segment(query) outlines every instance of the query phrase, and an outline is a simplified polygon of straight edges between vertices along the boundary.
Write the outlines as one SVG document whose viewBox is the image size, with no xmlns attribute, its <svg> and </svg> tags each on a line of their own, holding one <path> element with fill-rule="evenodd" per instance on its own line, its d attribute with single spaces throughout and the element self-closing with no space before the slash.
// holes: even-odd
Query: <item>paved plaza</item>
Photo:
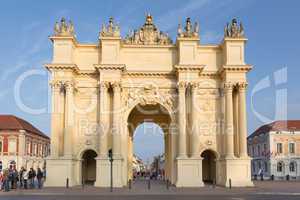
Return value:
<svg viewBox="0 0 300 200">
<path fill-rule="evenodd" d="M 34 200 L 47 199 L 51 200 L 80 199 L 91 200 L 95 199 L 100 200 L 113 199 L 141 199 L 146 200 L 154 199 L 158 200 L 163 199 L 182 199 L 186 200 L 201 199 L 224 199 L 239 200 L 266 199 L 270 199 L 274 200 L 279 199 L 300 199 L 300 182 L 270 182 L 272 181 L 255 182 L 255 187 L 247 188 L 232 188 L 232 189 L 221 187 L 206 186 L 202 188 L 177 188 L 173 187 L 167 188 L 165 183 L 160 181 L 152 181 L 150 190 L 148 187 L 148 181 L 139 181 L 132 184 L 132 188 L 115 189 L 111 193 L 109 189 L 101 189 L 89 186 L 83 187 L 75 187 L 67 189 L 65 188 L 47 188 L 40 190 L 23 190 L 13 191 L 6 193 L 0 193 L 0 199 L 11 200 L 15 200 L 19 199 L 26 200 Z"/>
</svg>

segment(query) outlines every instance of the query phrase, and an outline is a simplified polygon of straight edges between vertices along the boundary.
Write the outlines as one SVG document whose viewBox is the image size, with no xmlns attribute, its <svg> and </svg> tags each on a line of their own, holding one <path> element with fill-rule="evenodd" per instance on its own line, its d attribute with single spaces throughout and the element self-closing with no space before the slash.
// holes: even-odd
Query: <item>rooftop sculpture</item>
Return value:
<svg viewBox="0 0 300 200">
<path fill-rule="evenodd" d="M 74 36 L 74 26 L 71 20 L 67 23 L 65 18 L 63 17 L 60 22 L 61 23 L 57 22 L 56 21 L 54 28 L 54 36 Z"/>
<path fill-rule="evenodd" d="M 102 29 L 100 33 L 100 36 L 103 37 L 120 37 L 120 27 L 114 23 L 114 19 L 111 17 L 109 20 L 109 22 L 107 26 L 104 24 L 102 25 Z"/>
<path fill-rule="evenodd" d="M 124 44 L 149 45 L 168 45 L 172 44 L 172 41 L 168 34 L 159 30 L 156 26 L 153 21 L 153 17 L 149 14 L 147 14 L 145 22 L 143 26 L 136 30 L 132 31 L 122 40 Z M 196 22 L 192 26 L 191 18 L 187 18 L 185 23 L 185 27 L 182 27 L 180 23 L 178 26 L 177 33 L 178 38 L 198 38 L 200 28 L 198 23 Z M 224 29 L 224 37 L 231 38 L 245 38 L 244 28 L 242 22 L 238 23 L 238 20 L 234 18 L 231 22 L 226 25 Z M 54 36 L 69 36 L 74 37 L 75 35 L 74 26 L 72 21 L 67 22 L 64 16 L 60 21 L 55 23 L 54 30 Z M 121 37 L 120 29 L 119 25 L 115 24 L 113 18 L 111 17 L 107 25 L 105 24 L 102 25 L 102 29 L 100 33 L 100 37 Z"/>
<path fill-rule="evenodd" d="M 242 24 L 242 23 L 241 21 L 239 25 L 236 18 L 232 19 L 231 23 L 229 24 L 228 22 L 224 29 L 224 35 L 225 37 L 236 38 L 240 38 L 245 36 L 244 32 L 244 28 Z"/>
<path fill-rule="evenodd" d="M 144 25 L 138 30 L 131 31 L 125 38 L 124 41 L 125 44 L 136 44 L 149 45 L 158 44 L 163 45 L 167 45 L 172 43 L 172 41 L 168 35 L 168 34 L 161 31 L 154 25 L 152 16 L 149 13 L 146 17 L 146 21 Z"/>
<path fill-rule="evenodd" d="M 191 19 L 189 18 L 186 19 L 186 24 L 184 28 L 184 32 L 182 29 L 181 24 L 178 25 L 178 31 L 177 29 L 178 37 L 187 37 L 185 38 L 199 37 L 199 30 L 200 28 L 198 23 L 196 21 L 193 28 L 193 26 L 191 22 Z"/>
</svg>

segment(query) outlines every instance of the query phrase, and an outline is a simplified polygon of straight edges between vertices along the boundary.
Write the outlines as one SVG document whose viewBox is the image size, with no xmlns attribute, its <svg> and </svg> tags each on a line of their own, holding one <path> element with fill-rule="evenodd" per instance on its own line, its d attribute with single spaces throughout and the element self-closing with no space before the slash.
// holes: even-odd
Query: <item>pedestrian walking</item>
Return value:
<svg viewBox="0 0 300 200">
<path fill-rule="evenodd" d="M 42 184 L 43 174 L 42 170 L 38 167 L 37 170 L 37 174 L 38 188 L 41 189 L 42 188 Z"/>
<path fill-rule="evenodd" d="M 3 183 L 4 191 L 7 192 L 9 191 L 9 170 L 8 169 L 4 169 L 3 172 Z"/>
<path fill-rule="evenodd" d="M 23 175 L 25 168 L 22 166 L 19 173 L 19 178 L 20 188 L 23 188 L 23 182 L 24 184 Z"/>
<path fill-rule="evenodd" d="M 23 178 L 23 185 L 24 189 L 28 189 L 28 183 L 29 175 L 29 171 L 28 171 L 24 168 L 22 175 L 23 174 L 22 180 Z"/>
<path fill-rule="evenodd" d="M 2 191 L 3 187 L 3 173 L 4 172 L 0 171 L 0 191 Z"/>
<path fill-rule="evenodd" d="M 18 172 L 16 168 L 14 166 L 12 169 L 12 175 L 11 180 L 12 178 L 11 187 L 12 189 L 16 189 L 17 188 L 18 178 Z"/>
<path fill-rule="evenodd" d="M 32 168 L 30 168 L 29 173 L 29 178 L 28 176 L 29 184 L 31 189 L 35 188 L 35 181 L 36 173 L 34 169 Z"/>
</svg>

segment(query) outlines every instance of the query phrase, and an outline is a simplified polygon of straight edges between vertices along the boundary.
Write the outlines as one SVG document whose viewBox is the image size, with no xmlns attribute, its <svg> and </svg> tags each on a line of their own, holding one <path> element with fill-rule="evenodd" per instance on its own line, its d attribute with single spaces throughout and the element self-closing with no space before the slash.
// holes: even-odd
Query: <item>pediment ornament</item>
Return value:
<svg viewBox="0 0 300 200">
<path fill-rule="evenodd" d="M 168 34 L 161 31 L 157 28 L 153 21 L 153 18 L 149 13 L 146 17 L 146 21 L 145 23 L 140 29 L 132 31 L 125 37 L 124 42 L 126 44 L 130 44 L 149 45 L 167 45 L 172 44 L 172 41 Z"/>
</svg>

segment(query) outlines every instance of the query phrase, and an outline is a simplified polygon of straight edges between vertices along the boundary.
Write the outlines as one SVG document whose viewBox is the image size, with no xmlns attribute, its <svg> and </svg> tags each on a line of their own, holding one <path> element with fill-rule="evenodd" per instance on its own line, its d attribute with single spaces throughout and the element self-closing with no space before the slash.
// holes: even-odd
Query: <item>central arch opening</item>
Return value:
<svg viewBox="0 0 300 200">
<path fill-rule="evenodd" d="M 129 133 L 128 144 L 128 179 L 143 178 L 149 177 L 152 179 L 164 180 L 169 178 L 171 169 L 171 162 L 170 164 L 171 154 L 170 152 L 172 147 L 170 140 L 170 128 L 169 130 L 171 119 L 169 113 L 164 106 L 158 104 L 144 105 L 139 104 L 132 109 L 128 118 L 128 129 Z"/>
<path fill-rule="evenodd" d="M 216 157 L 214 152 L 210 150 L 205 150 L 201 155 L 202 159 L 203 157 L 202 164 L 202 174 L 203 182 L 209 184 L 211 184 L 215 182 L 216 180 Z"/>
<path fill-rule="evenodd" d="M 97 157 L 97 153 L 93 150 L 87 150 L 83 153 L 82 158 L 82 176 L 83 182 L 84 184 L 93 185 L 96 180 L 96 162 L 95 158 Z"/>
</svg>

